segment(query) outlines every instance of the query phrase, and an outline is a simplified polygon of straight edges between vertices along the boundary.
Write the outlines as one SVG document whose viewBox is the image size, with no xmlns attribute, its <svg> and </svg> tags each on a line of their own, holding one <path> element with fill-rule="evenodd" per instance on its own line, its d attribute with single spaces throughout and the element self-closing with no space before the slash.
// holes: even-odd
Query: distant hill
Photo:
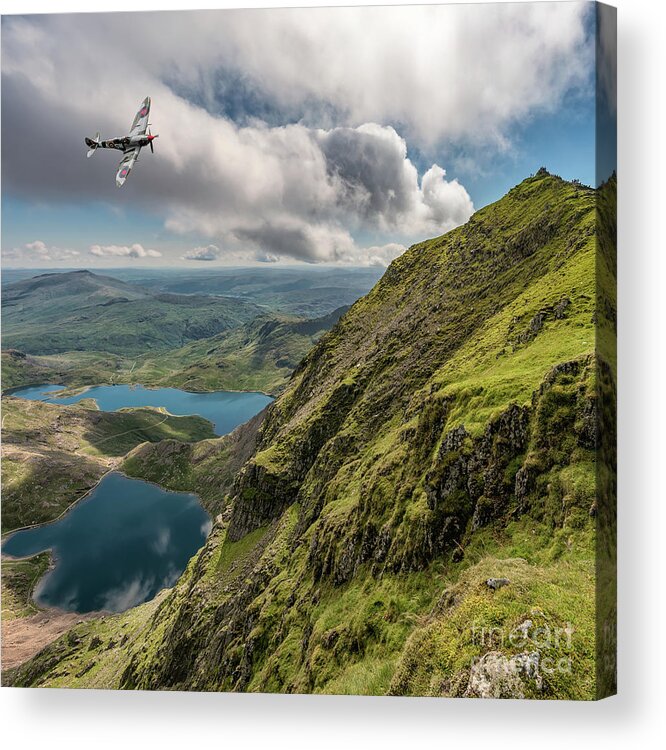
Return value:
<svg viewBox="0 0 666 750">
<path fill-rule="evenodd" d="M 135 376 L 141 379 L 143 371 L 161 367 L 173 370 L 173 374 L 164 380 L 166 384 L 193 390 L 210 390 L 224 388 L 244 390 L 260 390 L 273 394 L 280 392 L 299 363 L 321 336 L 332 327 L 349 308 L 344 306 L 323 317 L 307 319 L 269 314 L 263 315 L 242 326 L 214 337 L 193 342 L 180 349 L 166 353 L 157 362 L 147 357 L 136 363 Z"/>
<path fill-rule="evenodd" d="M 188 294 L 217 294 L 246 300 L 284 314 L 312 317 L 321 317 L 344 305 L 350 305 L 370 290 L 384 272 L 384 267 L 322 267 L 318 266 L 276 267 L 272 265 L 267 268 L 212 268 L 203 270 L 175 269 L 119 269 L 114 271 L 118 278 L 138 284 L 145 289 Z"/>
<path fill-rule="evenodd" d="M 3 290 L 3 309 L 26 305 L 39 309 L 43 309 L 41 305 L 37 308 L 38 303 L 58 301 L 64 298 L 79 306 L 88 306 L 107 303 L 115 299 L 135 300 L 150 297 L 151 293 L 138 286 L 129 284 L 109 276 L 99 275 L 85 269 L 69 272 L 43 274 L 7 285 Z"/>
<path fill-rule="evenodd" d="M 178 294 L 147 290 L 140 286 L 88 271 L 73 271 L 41 275 L 6 285 L 3 289 L 2 309 L 3 327 L 3 347 L 17 349 L 30 354 L 52 354 L 70 351 L 103 351 L 131 356 L 153 350 L 162 350 L 182 346 L 187 342 L 211 336 L 247 322 L 262 312 L 262 308 L 248 301 L 219 296 L 196 294 Z"/>
<path fill-rule="evenodd" d="M 127 354 L 110 351 L 68 351 L 45 355 L 31 354 L 15 349 L 7 349 L 2 352 L 2 389 L 38 383 L 60 383 L 77 386 L 104 383 L 139 383 L 150 386 L 164 385 L 185 388 L 193 391 L 228 390 L 256 390 L 277 395 L 284 388 L 297 365 L 322 335 L 333 326 L 349 307 L 341 307 L 327 315 L 317 318 L 302 318 L 264 312 L 249 322 L 210 337 L 191 341 L 180 347 L 132 353 L 131 346 Z M 101 331 L 93 346 L 104 339 L 105 332 Z"/>
</svg>

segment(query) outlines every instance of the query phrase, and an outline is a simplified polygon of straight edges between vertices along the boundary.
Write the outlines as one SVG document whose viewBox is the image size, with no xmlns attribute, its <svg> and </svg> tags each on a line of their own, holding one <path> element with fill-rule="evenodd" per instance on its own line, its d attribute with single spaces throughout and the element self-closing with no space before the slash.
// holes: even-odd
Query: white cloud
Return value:
<svg viewBox="0 0 666 750">
<path fill-rule="evenodd" d="M 186 252 L 181 256 L 183 260 L 206 261 L 213 261 L 219 259 L 220 255 L 220 249 L 215 245 L 212 244 L 204 247 L 196 247 Z"/>
<path fill-rule="evenodd" d="M 45 243 L 41 240 L 38 240 L 25 244 L 25 249 L 32 251 L 34 251 L 39 254 L 47 253 L 48 249 Z"/>
<path fill-rule="evenodd" d="M 271 253 L 257 252 L 254 259 L 262 263 L 276 263 L 280 260 L 279 256 Z"/>
<path fill-rule="evenodd" d="M 116 612 L 123 612 L 146 601 L 150 596 L 156 585 L 155 579 L 151 577 L 143 578 L 139 576 L 125 584 L 105 592 L 101 609 L 105 611 Z"/>
<path fill-rule="evenodd" d="M 144 62 L 156 76 L 164 76 L 164 49 L 179 51 L 169 62 L 169 77 L 190 89 L 211 109 L 218 105 L 220 70 L 237 69 L 242 72 L 244 84 L 273 99 L 279 108 L 318 124 L 327 113 L 333 122 L 356 126 L 368 121 L 402 123 L 409 138 L 423 145 L 454 138 L 505 142 L 510 124 L 538 110 L 552 111 L 566 90 L 584 84 L 593 48 L 585 45 L 584 18 L 590 11 L 587 2 L 426 6 L 295 9 L 197 14 L 146 19 L 146 25 L 157 20 L 160 30 L 147 41 L 141 23 L 133 28 L 143 43 Z M 196 45 L 182 42 L 196 37 Z"/>
<path fill-rule="evenodd" d="M 349 262 L 360 265 L 386 267 L 396 258 L 403 254 L 408 248 L 398 243 L 389 243 L 382 246 L 374 246 L 360 249 L 356 251 L 355 255 L 351 258 Z"/>
<path fill-rule="evenodd" d="M 219 121 L 179 100 L 173 105 L 199 120 L 196 130 L 212 148 L 205 154 L 193 143 L 181 146 L 177 154 L 188 154 L 189 183 L 178 200 L 173 202 L 165 226 L 174 233 L 197 233 L 217 239 L 230 252 L 251 248 L 259 261 L 279 256 L 310 262 L 337 261 L 353 249 L 355 231 L 387 234 L 409 242 L 445 232 L 468 219 L 474 207 L 465 187 L 455 180 L 447 181 L 445 170 L 434 164 L 420 181 L 417 170 L 407 155 L 406 143 L 393 128 L 370 123 L 354 128 L 315 130 L 297 124 L 279 128 L 255 127 L 239 128 L 228 121 Z M 185 255 L 189 259 L 210 260 L 212 255 L 206 248 L 196 248 Z"/>
<path fill-rule="evenodd" d="M 56 33 L 97 60 L 96 68 L 108 67 L 99 52 L 121 41 L 133 54 L 115 57 L 109 76 L 120 74 L 120 83 L 128 89 L 122 74 L 128 69 L 156 80 L 167 79 L 196 94 L 196 99 L 212 110 L 219 106 L 221 72 L 240 72 L 243 83 L 256 97 L 268 97 L 278 109 L 320 124 L 327 111 L 332 122 L 356 126 L 368 121 L 403 123 L 408 136 L 424 144 L 451 138 L 503 141 L 511 124 L 537 110 L 553 110 L 566 90 L 584 84 L 593 48 L 585 45 L 584 19 L 591 10 L 586 2 L 423 6 L 252 10 L 138 15 L 113 14 L 100 19 L 67 16 L 48 22 Z M 40 79 L 55 79 L 59 69 L 53 66 L 48 55 L 32 65 Z M 25 27 L 21 39 L 24 45 L 41 43 L 40 35 Z M 50 47 L 63 42 L 54 33 Z"/>
<path fill-rule="evenodd" d="M 156 250 L 144 248 L 141 244 L 136 243 L 129 246 L 108 245 L 104 246 L 97 245 L 91 245 L 89 249 L 90 254 L 99 257 L 126 257 L 135 259 L 138 258 L 157 258 L 162 257 L 162 253 Z"/>
<path fill-rule="evenodd" d="M 36 240 L 17 247 L 2 252 L 3 258 L 16 262 L 26 263 L 30 266 L 40 262 L 69 261 L 76 259 L 81 254 L 77 250 L 49 245 L 41 240 Z"/>
<path fill-rule="evenodd" d="M 140 207 L 162 215 L 168 232 L 196 235 L 210 241 L 183 254 L 183 260 L 204 260 L 248 257 L 268 263 L 283 258 L 312 262 L 380 262 L 385 241 L 401 246 L 444 232 L 467 220 L 474 207 L 465 186 L 447 177 L 445 159 L 433 159 L 421 176 L 408 154 L 407 139 L 424 153 L 447 153 L 446 144 L 483 144 L 483 152 L 509 148 L 512 126 L 539 112 L 555 110 L 566 91 L 585 85 L 592 66 L 584 26 L 587 3 L 566 3 L 298 9 L 151 14 L 18 17 L 3 20 L 3 124 L 5 185 L 26 196 L 74 200 L 92 195 L 115 206 Z M 82 158 L 84 133 L 124 134 L 139 102 L 147 93 L 153 97 L 152 128 L 161 135 L 153 155 L 146 153 L 121 192 L 113 182 L 115 163 L 102 151 L 93 161 Z M 275 111 L 275 126 L 244 115 L 235 121 L 220 114 L 228 103 L 218 83 L 240 74 L 250 101 L 263 101 Z M 89 252 L 100 257 L 160 257 L 149 250 L 93 245 Z M 372 247 L 363 252 L 354 237 L 368 237 Z M 49 128 L 45 137 L 42 113 L 49 112 Z"/>
<path fill-rule="evenodd" d="M 157 529 L 157 537 L 152 545 L 153 550 L 160 556 L 164 556 L 168 552 L 171 541 L 171 533 L 169 528 L 165 526 Z"/>
</svg>

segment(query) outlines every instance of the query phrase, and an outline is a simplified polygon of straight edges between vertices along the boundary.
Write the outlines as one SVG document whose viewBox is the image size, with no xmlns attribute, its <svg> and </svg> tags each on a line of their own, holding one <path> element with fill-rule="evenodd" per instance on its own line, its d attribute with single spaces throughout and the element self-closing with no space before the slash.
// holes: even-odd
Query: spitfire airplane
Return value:
<svg viewBox="0 0 666 750">
<path fill-rule="evenodd" d="M 140 107 L 133 121 L 128 135 L 107 140 L 100 140 L 99 131 L 94 139 L 85 137 L 85 142 L 89 149 L 86 157 L 91 157 L 98 148 L 108 148 L 122 151 L 124 155 L 119 164 L 116 176 L 116 187 L 122 187 L 138 158 L 141 148 L 148 145 L 154 154 L 153 141 L 159 135 L 152 135 L 148 129 L 149 125 L 148 121 L 151 103 L 150 97 L 146 97 Z"/>
</svg>

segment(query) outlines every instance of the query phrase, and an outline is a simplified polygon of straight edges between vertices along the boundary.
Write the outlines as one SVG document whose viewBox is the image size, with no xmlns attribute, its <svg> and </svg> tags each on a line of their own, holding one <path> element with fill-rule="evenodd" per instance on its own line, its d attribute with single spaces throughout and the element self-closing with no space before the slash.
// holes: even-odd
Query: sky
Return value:
<svg viewBox="0 0 666 750">
<path fill-rule="evenodd" d="M 447 232 L 542 166 L 565 178 L 595 183 L 594 15 L 589 2 L 330 8 L 15 16 L 2 17 L 2 267 L 200 267 L 303 263 L 386 265 L 412 243 Z M 154 155 L 145 149 L 123 189 L 114 186 L 118 152 L 101 150 L 88 160 L 83 138 L 101 132 L 103 138 L 126 134 L 139 104 L 147 94 L 152 97 L 151 131 L 158 134 Z"/>
</svg>

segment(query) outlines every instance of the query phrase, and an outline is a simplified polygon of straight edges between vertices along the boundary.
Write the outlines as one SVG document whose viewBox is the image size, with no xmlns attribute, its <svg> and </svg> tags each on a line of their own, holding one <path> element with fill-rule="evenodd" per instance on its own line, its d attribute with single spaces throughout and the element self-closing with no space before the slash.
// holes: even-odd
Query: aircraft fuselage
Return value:
<svg viewBox="0 0 666 750">
<path fill-rule="evenodd" d="M 91 148 L 106 148 L 118 150 L 123 152 L 141 147 L 148 146 L 155 136 L 143 134 L 138 135 L 118 137 L 101 141 L 98 143 L 89 138 L 85 139 L 86 144 Z"/>
</svg>

